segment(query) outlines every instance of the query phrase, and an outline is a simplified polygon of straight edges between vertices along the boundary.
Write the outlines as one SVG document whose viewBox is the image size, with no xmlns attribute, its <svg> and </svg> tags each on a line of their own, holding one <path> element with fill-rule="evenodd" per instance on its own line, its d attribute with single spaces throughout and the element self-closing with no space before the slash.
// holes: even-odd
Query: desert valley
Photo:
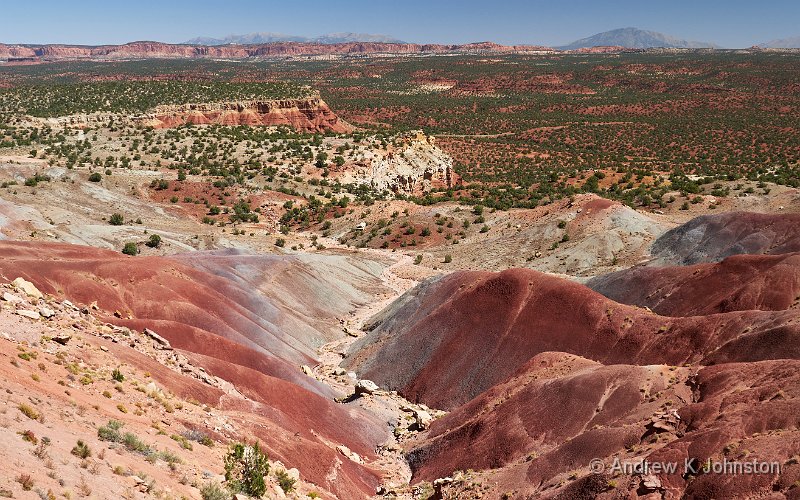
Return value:
<svg viewBox="0 0 800 500">
<path fill-rule="evenodd" d="M 604 46 L 557 49 L 535 45 L 287 41 L 249 44 L 0 45 L 0 458 L 0 498 L 308 498 L 799 499 L 800 488 L 800 50 L 762 47 L 737 50 Z M 722 463 L 757 465 L 750 473 L 714 470 Z M 650 470 L 642 464 L 680 463 L 678 470 Z"/>
</svg>

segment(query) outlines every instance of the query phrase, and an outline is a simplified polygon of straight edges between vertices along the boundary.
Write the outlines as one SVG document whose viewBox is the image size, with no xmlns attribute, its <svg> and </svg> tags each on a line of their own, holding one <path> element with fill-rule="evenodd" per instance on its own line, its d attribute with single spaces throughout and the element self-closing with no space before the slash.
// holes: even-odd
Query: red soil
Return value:
<svg viewBox="0 0 800 500">
<path fill-rule="evenodd" d="M 214 375 L 232 382 L 239 392 L 256 403 L 241 404 L 241 408 L 231 407 L 230 402 L 240 403 L 231 399 L 220 400 L 221 408 L 242 411 L 241 432 L 245 435 L 251 434 L 264 441 L 271 456 L 302 471 L 303 475 L 342 498 L 371 496 L 380 480 L 377 472 L 364 465 L 360 465 L 340 455 L 334 446 L 341 443 L 368 460 L 375 460 L 375 447 L 388 439 L 385 424 L 366 412 L 337 404 L 331 399 L 314 394 L 297 385 L 237 364 L 199 355 L 189 355 L 191 359 Z M 256 414 L 260 419 L 252 421 L 250 414 Z"/>
<path fill-rule="evenodd" d="M 322 397 L 294 384 L 239 364 L 237 360 L 225 361 L 221 352 L 212 357 L 183 352 L 195 364 L 204 367 L 211 374 L 232 382 L 236 389 L 252 401 L 245 404 L 239 399 L 228 397 L 220 390 L 202 383 L 196 379 L 179 375 L 150 358 L 118 344 L 106 342 L 107 348 L 119 359 L 150 373 L 157 383 L 182 398 L 193 399 L 226 412 L 238 414 L 235 429 L 242 441 L 260 440 L 272 460 L 279 460 L 288 466 L 298 468 L 306 479 L 325 488 L 341 498 L 364 498 L 371 495 L 380 478 L 369 468 L 339 457 L 330 443 L 341 443 L 365 457 L 374 458 L 375 444 L 386 440 L 382 425 L 367 414 L 335 404 L 330 398 Z M 336 479 L 332 481 L 330 472 L 338 468 Z"/>
<path fill-rule="evenodd" d="M 452 411 L 406 445 L 415 481 L 451 476 L 458 470 L 476 470 L 485 495 L 560 498 L 750 498 L 757 497 L 796 498 L 800 468 L 794 459 L 800 451 L 797 416 L 800 405 L 800 352 L 797 348 L 800 287 L 800 254 L 796 253 L 798 215 L 730 214 L 698 218 L 664 236 L 654 250 L 656 258 L 679 261 L 715 261 L 734 254 L 721 262 L 683 267 L 639 267 L 592 280 L 589 285 L 618 301 L 652 308 L 657 312 L 621 304 L 576 283 L 527 270 L 511 270 L 500 273 L 459 272 L 422 284 L 373 319 L 372 332 L 355 346 L 346 363 L 387 389 L 397 389 L 407 398 Z M 680 463 L 677 473 L 661 473 L 646 485 L 641 475 L 596 474 L 588 468 L 592 459 Z M 752 474 L 683 473 L 684 462 L 764 460 L 781 464 L 781 471 Z M 443 487 L 442 497 L 468 496 L 475 483 L 457 479 Z M 612 208 L 608 202 L 586 206 L 573 224 L 590 223 L 594 214 Z M 747 252 L 767 255 L 734 255 Z"/>
<path fill-rule="evenodd" d="M 9 280 L 21 275 L 45 292 L 57 296 L 64 296 L 77 303 L 88 305 L 96 301 L 98 308 L 109 313 L 118 312 L 120 323 L 136 319 L 141 327 L 148 326 L 172 342 L 191 344 L 185 336 L 200 337 L 200 332 L 233 341 L 257 352 L 298 363 L 310 362 L 313 351 L 304 343 L 311 339 L 295 339 L 276 326 L 289 320 L 284 314 L 254 292 L 243 289 L 231 281 L 183 264 L 175 259 L 160 257 L 127 257 L 117 252 L 64 244 L 46 244 L 8 241 L 0 243 L 0 272 Z"/>
<path fill-rule="evenodd" d="M 668 380 L 675 374 L 662 366 L 644 367 L 624 365 L 604 366 L 586 359 L 561 353 L 542 353 L 531 359 L 517 374 L 433 423 L 422 445 L 415 448 L 410 455 L 416 478 L 430 480 L 448 475 L 454 470 L 479 469 L 496 469 L 515 462 L 531 452 L 550 454 L 534 462 L 538 472 L 535 484 L 562 471 L 566 454 L 558 449 L 579 436 L 587 436 L 614 451 L 622 449 L 633 441 L 632 425 L 650 417 L 668 398 L 691 398 L 689 387 L 671 384 Z M 659 394 L 653 401 L 648 401 L 649 394 Z M 571 459 L 579 463 L 582 458 L 573 455 Z M 584 451 L 594 453 L 599 450 L 595 447 Z M 644 428 L 634 438 L 638 442 Z"/>
<path fill-rule="evenodd" d="M 651 456 L 651 460 L 696 459 L 702 462 L 709 458 L 748 461 L 776 461 L 783 466 L 781 475 L 766 474 L 713 474 L 699 475 L 690 482 L 677 474 L 661 477 L 666 486 L 676 492 L 685 488 L 686 498 L 743 498 L 749 492 L 766 495 L 772 490 L 787 490 L 795 485 L 800 469 L 788 459 L 800 453 L 800 433 L 797 427 L 797 417 L 800 407 L 800 362 L 792 359 L 754 363 L 734 363 L 703 368 L 691 382 L 694 388 L 694 402 L 678 410 L 682 422 L 679 428 L 686 434 Z M 797 490 L 789 492 L 789 497 L 796 498 Z"/>
<path fill-rule="evenodd" d="M 478 272 L 457 272 L 417 288 L 378 317 L 376 331 L 355 345 L 347 362 L 363 376 L 389 389 L 396 389 L 409 399 L 444 409 L 453 409 L 508 378 L 538 353 L 549 351 L 567 352 L 605 363 L 654 364 L 712 363 L 785 358 L 800 359 L 797 341 L 800 336 L 796 311 L 740 311 L 717 315 L 680 318 L 663 317 L 641 309 L 616 303 L 577 283 L 529 270 L 516 269 L 500 273 Z"/>
<path fill-rule="evenodd" d="M 280 274 L 294 262 L 235 255 L 193 255 L 185 258 L 127 257 L 115 252 L 71 245 L 4 241 L 0 243 L 0 276 L 9 281 L 20 275 L 32 282 L 43 292 L 82 304 L 96 303 L 101 311 L 108 311 L 108 321 L 138 329 L 151 328 L 170 341 L 173 346 L 210 373 L 228 381 L 251 401 L 228 397 L 216 389 L 172 371 L 122 346 L 108 342 L 108 346 L 122 359 L 140 366 L 173 392 L 242 415 L 238 429 L 244 439 L 261 438 L 272 458 L 300 469 L 305 477 L 344 498 L 371 496 L 380 479 L 375 471 L 338 455 L 335 446 L 342 443 L 369 461 L 375 458 L 375 446 L 389 438 L 384 423 L 365 413 L 334 403 L 330 389 L 299 371 L 300 362 L 312 363 L 309 344 L 327 335 L 306 324 L 304 332 L 299 323 L 285 312 L 280 299 L 270 300 L 246 286 L 253 267 L 269 281 L 277 294 L 282 292 Z M 305 276 L 297 266 L 294 277 L 300 295 L 305 288 Z M 290 302 L 299 309 L 302 299 L 312 303 L 316 300 L 311 296 Z M 325 294 L 319 276 L 309 280 Z M 307 312 L 312 318 L 319 313 L 312 309 Z"/>
<path fill-rule="evenodd" d="M 639 474 L 593 474 L 588 465 L 596 457 L 609 466 L 615 458 L 632 463 L 645 459 L 651 463 L 678 462 L 677 472 L 657 474 L 662 486 L 654 492 L 657 498 L 796 498 L 795 483 L 800 475 L 800 468 L 793 459 L 800 451 L 800 435 L 795 418 L 800 407 L 800 361 L 792 360 L 734 363 L 697 369 L 623 365 L 603 366 L 561 353 L 544 353 L 533 358 L 519 373 L 434 423 L 429 431 L 412 444 L 410 457 L 416 481 L 448 476 L 455 470 L 493 469 L 484 475 L 487 482 L 500 490 L 487 492 L 487 496 L 513 491 L 522 496 L 565 498 L 647 498 Z M 762 461 L 780 463 L 780 472 L 755 474 L 683 474 L 685 462 Z"/>
<path fill-rule="evenodd" d="M 667 316 L 690 316 L 748 310 L 779 311 L 797 307 L 800 294 L 800 253 L 777 255 L 743 255 L 733 256 L 715 264 L 698 264 L 693 266 L 653 267 L 640 266 L 593 279 L 587 285 L 594 290 L 617 302 L 649 308 L 659 314 Z"/>
</svg>

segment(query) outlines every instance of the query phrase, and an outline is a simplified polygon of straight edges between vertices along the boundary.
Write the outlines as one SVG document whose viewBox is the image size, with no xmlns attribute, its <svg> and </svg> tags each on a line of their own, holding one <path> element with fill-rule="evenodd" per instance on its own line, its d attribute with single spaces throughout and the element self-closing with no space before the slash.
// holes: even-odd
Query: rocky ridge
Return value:
<svg viewBox="0 0 800 500">
<path fill-rule="evenodd" d="M 321 132 L 346 133 L 353 130 L 352 126 L 338 117 L 318 95 L 313 95 L 306 98 L 292 99 L 245 101 L 239 102 L 193 103 L 178 105 L 161 105 L 142 115 L 128 116 L 112 113 L 104 113 L 78 114 L 54 118 L 26 117 L 28 123 L 46 125 L 53 127 L 69 127 L 80 128 L 106 125 L 112 120 L 116 123 L 131 124 L 157 128 L 170 128 L 188 124 L 199 125 L 288 126 L 298 131 L 313 133 Z"/>
<path fill-rule="evenodd" d="M 19 59 L 49 61 L 82 59 L 109 60 L 144 58 L 218 58 L 235 59 L 289 57 L 300 56 L 354 56 L 374 54 L 424 54 L 447 53 L 479 53 L 552 52 L 553 48 L 523 45 L 508 46 L 487 42 L 472 43 L 459 45 L 363 42 L 351 42 L 330 44 L 324 43 L 281 42 L 251 45 L 227 45 L 217 46 L 174 44 L 151 41 L 138 41 L 119 45 L 84 46 L 56 44 L 44 45 L 14 45 L 0 44 L 0 59 Z"/>
</svg>

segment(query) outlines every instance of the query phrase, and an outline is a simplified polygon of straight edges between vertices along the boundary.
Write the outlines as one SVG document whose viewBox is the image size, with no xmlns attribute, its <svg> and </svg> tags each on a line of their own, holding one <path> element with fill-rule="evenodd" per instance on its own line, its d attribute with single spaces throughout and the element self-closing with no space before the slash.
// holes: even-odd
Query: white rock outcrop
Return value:
<svg viewBox="0 0 800 500">
<path fill-rule="evenodd" d="M 392 147 L 387 151 L 369 151 L 364 154 L 363 158 L 356 162 L 342 178 L 342 182 L 354 182 L 358 184 L 366 184 L 378 191 L 389 191 L 399 194 L 421 194 L 435 187 L 454 187 L 457 177 L 453 169 L 453 159 L 446 153 L 435 145 L 435 139 L 418 132 L 401 138 L 399 147 Z"/>
</svg>

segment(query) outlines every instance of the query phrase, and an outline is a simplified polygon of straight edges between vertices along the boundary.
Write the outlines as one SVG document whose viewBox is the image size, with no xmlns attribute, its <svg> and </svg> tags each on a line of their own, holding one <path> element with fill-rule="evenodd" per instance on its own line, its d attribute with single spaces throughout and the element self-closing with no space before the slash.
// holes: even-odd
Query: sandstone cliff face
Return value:
<svg viewBox="0 0 800 500">
<path fill-rule="evenodd" d="M 339 119 L 319 96 L 302 99 L 296 99 L 261 101 L 195 104 L 158 106 L 150 114 L 135 118 L 139 123 L 156 128 L 166 128 L 189 124 L 199 125 L 204 124 L 268 126 L 286 125 L 303 132 L 323 132 L 346 133 L 352 131 L 352 127 L 347 123 Z"/>
<path fill-rule="evenodd" d="M 367 184 L 378 191 L 387 190 L 399 194 L 421 194 L 434 188 L 449 188 L 455 186 L 460 180 L 453 168 L 453 159 L 435 145 L 434 138 L 426 136 L 420 132 L 416 132 L 402 139 L 402 145 L 387 152 L 368 152 L 363 159 L 349 166 L 340 178 L 341 182 L 354 182 L 360 184 Z"/>
<path fill-rule="evenodd" d="M 16 45 L 12 45 L 0 44 L 0 59 L 19 58 L 27 58 L 34 57 L 37 55 L 33 49 L 27 47 Z"/>
<path fill-rule="evenodd" d="M 355 42 L 332 44 L 289 42 L 281 42 L 253 45 L 235 45 L 213 46 L 174 44 L 144 41 L 118 45 L 87 46 L 55 45 L 28 46 L 0 44 L 0 59 L 31 58 L 46 60 L 85 59 L 98 59 L 102 60 L 138 58 L 223 58 L 238 59 L 301 56 L 372 54 L 409 54 L 457 52 L 466 53 L 552 52 L 555 50 L 545 47 L 520 45 L 514 46 L 507 46 L 486 42 L 459 45 Z"/>
<path fill-rule="evenodd" d="M 338 117 L 320 97 L 314 96 L 308 98 L 260 101 L 209 103 L 158 106 L 149 113 L 130 117 L 112 113 L 79 114 L 53 118 L 28 117 L 24 120 L 30 124 L 41 124 L 56 128 L 65 126 L 79 128 L 107 125 L 112 120 L 118 124 L 134 124 L 156 128 L 169 128 L 188 124 L 199 125 L 214 124 L 225 125 L 274 126 L 286 125 L 300 132 L 314 133 L 319 132 L 347 133 L 353 130 L 352 126 Z"/>
</svg>

